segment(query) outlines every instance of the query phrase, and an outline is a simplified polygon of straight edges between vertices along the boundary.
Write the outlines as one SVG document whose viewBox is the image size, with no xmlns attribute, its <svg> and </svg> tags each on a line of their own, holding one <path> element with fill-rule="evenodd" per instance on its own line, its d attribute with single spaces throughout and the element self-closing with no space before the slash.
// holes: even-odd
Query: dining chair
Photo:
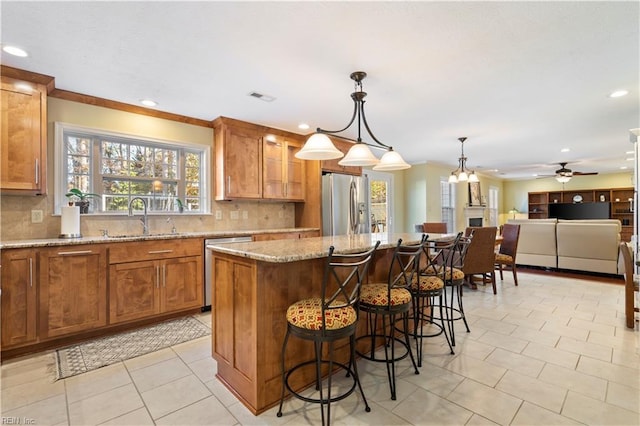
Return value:
<svg viewBox="0 0 640 426">
<path fill-rule="evenodd" d="M 379 240 L 373 247 L 359 253 L 343 254 L 335 254 L 333 245 L 329 250 L 323 276 L 321 296 L 298 301 L 289 306 L 286 313 L 287 328 L 282 348 L 281 361 L 282 389 L 277 417 L 281 417 L 286 388 L 293 396 L 306 402 L 320 403 L 322 424 L 330 425 L 331 403 L 345 398 L 353 392 L 357 385 L 364 403 L 366 412 L 370 410 L 360 382 L 355 359 L 355 337 L 359 316 L 358 306 L 362 284 L 365 279 L 375 251 L 379 245 Z M 285 370 L 286 348 L 290 335 L 314 342 L 315 358 L 298 364 Z M 315 364 L 315 372 L 316 390 L 320 392 L 318 398 L 307 397 L 293 390 L 289 383 L 290 375 L 310 364 Z M 332 395 L 332 378 L 334 366 L 344 369 L 353 379 L 353 385 L 338 395 Z M 350 354 L 348 366 L 334 361 L 334 342 L 349 337 Z M 322 365 L 328 365 L 327 394 L 324 396 L 324 386 L 322 382 Z M 328 356 L 323 359 L 323 343 L 328 343 Z"/>
<path fill-rule="evenodd" d="M 639 311 L 638 304 L 636 298 L 639 291 L 639 284 L 638 280 L 634 278 L 634 258 L 631 246 L 625 242 L 620 242 L 620 250 L 622 253 L 624 264 L 625 286 L 625 316 L 626 326 L 629 328 L 635 328 L 635 313 Z"/>
<path fill-rule="evenodd" d="M 445 222 L 424 222 L 422 225 L 422 232 L 427 233 L 432 233 L 430 234 L 438 233 L 442 234 L 447 233 L 447 223 Z"/>
<path fill-rule="evenodd" d="M 462 270 L 465 275 L 465 279 L 472 288 L 475 288 L 474 275 L 480 275 L 482 284 L 491 283 L 493 288 L 493 293 L 496 294 L 495 265 L 495 244 L 497 227 L 468 227 L 465 231 L 465 235 L 470 235 L 473 231 L 473 238 L 466 254 Z"/>
<path fill-rule="evenodd" d="M 356 340 L 367 342 L 368 353 L 357 351 L 358 355 L 364 359 L 376 362 L 384 362 L 386 366 L 391 396 L 391 400 L 396 400 L 396 362 L 409 356 L 416 374 L 420 374 L 412 351 L 408 332 L 409 328 L 408 318 L 411 307 L 412 297 L 409 289 L 418 272 L 419 263 L 426 240 L 426 235 L 423 235 L 419 244 L 413 245 L 402 245 L 402 239 L 398 240 L 389 268 L 387 282 L 366 284 L 362 285 L 359 307 L 367 315 L 367 330 L 365 335 L 359 336 Z M 404 339 L 400 340 L 396 335 L 396 321 L 398 317 L 402 324 L 401 328 Z M 384 358 L 378 356 L 376 349 L 381 340 L 384 347 Z M 401 343 L 406 351 L 396 356 L 395 347 L 397 342 Z"/>
<path fill-rule="evenodd" d="M 503 267 L 511 268 L 516 287 L 518 284 L 516 268 L 516 258 L 520 229 L 520 225 L 507 223 L 507 224 L 502 225 L 502 240 L 498 251 L 495 256 L 495 267 L 498 268 L 500 275 L 500 279 L 503 280 Z"/>
</svg>

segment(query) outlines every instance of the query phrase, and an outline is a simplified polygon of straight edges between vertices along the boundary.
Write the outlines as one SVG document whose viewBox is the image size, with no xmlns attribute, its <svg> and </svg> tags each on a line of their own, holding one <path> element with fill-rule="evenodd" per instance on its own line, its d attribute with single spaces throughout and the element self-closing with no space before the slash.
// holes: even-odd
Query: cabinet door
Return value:
<svg viewBox="0 0 640 426">
<path fill-rule="evenodd" d="M 37 316 L 36 311 L 36 263 L 35 251 L 28 249 L 19 249 L 15 250 L 5 250 L 2 254 L 2 272 L 0 284 L 2 289 L 1 300 L 1 341 L 3 349 L 12 346 L 36 341 L 37 335 L 36 320 Z"/>
<path fill-rule="evenodd" d="M 194 256 L 180 258 L 168 259 L 162 262 L 161 269 L 161 286 L 162 290 L 161 307 L 161 312 L 168 312 L 200 307 L 203 305 L 203 295 L 204 291 L 202 273 L 203 269 L 201 256 Z"/>
<path fill-rule="evenodd" d="M 152 316 L 159 313 L 159 293 L 161 265 L 159 261 L 139 261 L 109 265 L 109 281 L 110 285 L 109 298 L 110 305 L 109 314 L 109 320 L 111 324 Z"/>
<path fill-rule="evenodd" d="M 216 143 L 220 142 L 223 146 L 221 148 L 223 152 L 222 158 L 216 154 L 217 167 L 221 167 L 224 172 L 220 178 L 224 179 L 217 188 L 224 188 L 224 192 L 216 194 L 216 199 L 258 199 L 262 197 L 262 137 L 256 133 L 247 129 L 226 127 L 224 131 L 224 137 L 220 140 L 216 139 Z M 218 146 L 215 150 L 218 154 Z"/>
<path fill-rule="evenodd" d="M 268 199 L 285 199 L 285 190 L 286 170 L 283 164 L 283 160 L 286 154 L 284 141 L 268 135 L 264 140 L 263 145 L 263 198 Z"/>
<path fill-rule="evenodd" d="M 304 183 L 305 175 L 305 161 L 295 157 L 295 154 L 301 149 L 302 145 L 300 142 L 288 141 L 286 145 L 285 158 L 286 174 L 285 195 L 288 200 L 295 201 L 305 201 L 305 187 Z"/>
<path fill-rule="evenodd" d="M 106 325 L 107 321 L 106 303 L 107 299 L 106 286 L 106 248 L 100 245 L 90 246 L 83 245 L 44 250 L 40 254 L 39 276 L 40 282 L 40 338 L 54 337 L 91 329 Z"/>
<path fill-rule="evenodd" d="M 7 193 L 26 193 L 45 194 L 46 187 L 46 89 L 40 85 L 26 83 L 3 76 L 1 84 L 1 108 L 2 120 L 0 144 L 1 157 L 0 174 L 0 189 Z"/>
</svg>

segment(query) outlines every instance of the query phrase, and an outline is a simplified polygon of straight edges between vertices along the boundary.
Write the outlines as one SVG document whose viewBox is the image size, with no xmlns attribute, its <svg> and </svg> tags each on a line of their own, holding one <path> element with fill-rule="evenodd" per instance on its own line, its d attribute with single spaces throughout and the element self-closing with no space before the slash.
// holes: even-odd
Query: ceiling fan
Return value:
<svg viewBox="0 0 640 426">
<path fill-rule="evenodd" d="M 557 181 L 561 183 L 565 183 L 570 181 L 572 177 L 577 176 L 593 175 L 597 175 L 599 172 L 584 172 L 574 171 L 566 167 L 569 162 L 562 162 L 558 164 L 562 167 L 555 171 L 555 175 L 541 176 L 542 177 L 555 177 Z"/>
</svg>

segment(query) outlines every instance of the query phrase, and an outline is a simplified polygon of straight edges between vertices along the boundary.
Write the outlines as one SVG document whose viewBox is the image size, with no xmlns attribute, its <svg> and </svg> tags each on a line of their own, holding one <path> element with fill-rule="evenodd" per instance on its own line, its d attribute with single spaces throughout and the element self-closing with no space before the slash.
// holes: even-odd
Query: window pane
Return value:
<svg viewBox="0 0 640 426">
<path fill-rule="evenodd" d="M 58 143 L 62 143 L 62 172 L 63 177 L 60 191 L 64 191 L 57 199 L 57 205 L 62 205 L 64 194 L 74 187 L 86 192 L 99 193 L 102 197 L 102 203 L 97 202 L 93 212 L 105 211 L 110 212 L 127 211 L 129 202 L 133 197 L 140 196 L 148 201 L 148 212 L 159 211 L 169 212 L 178 211 L 178 200 L 184 200 L 183 204 L 192 211 L 200 211 L 203 206 L 207 211 L 207 204 L 202 202 L 208 198 L 203 192 L 202 172 L 203 156 L 207 149 L 188 148 L 178 145 L 148 140 L 102 134 L 98 131 L 81 131 L 63 127 L 63 139 Z M 92 158 L 97 154 L 100 158 Z"/>
</svg>

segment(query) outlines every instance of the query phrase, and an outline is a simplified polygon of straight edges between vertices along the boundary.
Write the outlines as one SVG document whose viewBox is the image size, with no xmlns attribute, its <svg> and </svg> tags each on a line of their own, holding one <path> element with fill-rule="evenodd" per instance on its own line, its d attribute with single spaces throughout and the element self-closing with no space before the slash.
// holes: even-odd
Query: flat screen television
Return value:
<svg viewBox="0 0 640 426">
<path fill-rule="evenodd" d="M 555 203 L 549 204 L 548 218 L 566 219 L 570 220 L 575 219 L 610 219 L 610 203 L 606 202 L 593 202 L 589 203 Z"/>
</svg>

